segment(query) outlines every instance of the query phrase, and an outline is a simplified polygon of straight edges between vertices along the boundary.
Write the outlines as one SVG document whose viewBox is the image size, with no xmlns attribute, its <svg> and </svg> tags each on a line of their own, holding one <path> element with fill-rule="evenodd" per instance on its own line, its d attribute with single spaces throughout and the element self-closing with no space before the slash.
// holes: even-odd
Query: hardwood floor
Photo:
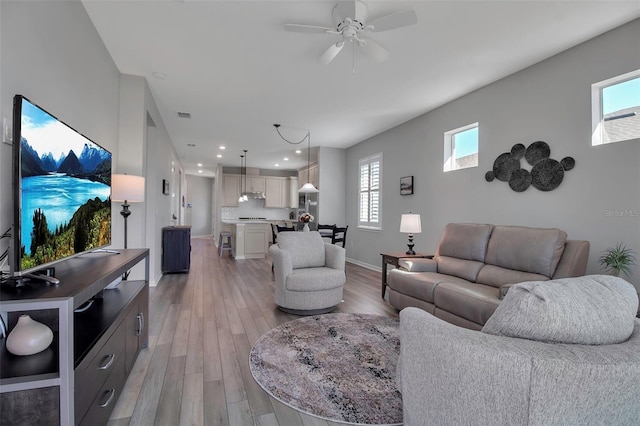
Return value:
<svg viewBox="0 0 640 426">
<path fill-rule="evenodd" d="M 165 275 L 150 293 L 149 347 L 141 352 L 110 419 L 109 426 L 136 425 L 283 425 L 337 425 L 298 412 L 274 400 L 255 383 L 249 369 L 248 358 L 252 345 L 261 335 L 277 325 L 300 317 L 280 312 L 273 301 L 274 283 L 270 259 L 236 260 L 228 256 L 218 257 L 213 239 L 192 239 L 192 253 L 190 274 Z M 380 297 L 380 273 L 347 263 L 347 279 L 342 303 L 335 312 L 365 313 L 396 317 L 398 312 Z"/>
</svg>

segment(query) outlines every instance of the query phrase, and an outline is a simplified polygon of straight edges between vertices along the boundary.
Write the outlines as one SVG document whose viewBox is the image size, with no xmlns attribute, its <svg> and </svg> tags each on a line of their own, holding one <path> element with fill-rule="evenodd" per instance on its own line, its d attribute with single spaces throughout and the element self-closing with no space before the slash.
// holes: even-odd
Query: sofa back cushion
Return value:
<svg viewBox="0 0 640 426">
<path fill-rule="evenodd" d="M 512 286 L 504 299 L 482 329 L 483 333 L 555 343 L 598 345 L 622 343 L 630 337 L 634 329 L 634 321 L 638 306 L 638 299 L 634 287 L 623 279 L 605 275 L 586 276 L 545 281 L 524 282 Z"/>
<path fill-rule="evenodd" d="M 477 275 L 476 282 L 482 284 L 489 285 L 495 287 L 499 287 L 506 284 L 514 284 L 526 281 L 545 281 L 550 279 L 544 275 L 510 269 L 492 265 L 484 265 Z"/>
<path fill-rule="evenodd" d="M 311 232 L 282 232 L 278 234 L 277 244 L 280 249 L 288 251 L 291 256 L 293 269 L 317 267 L 325 266 L 325 252 L 324 241 L 316 230 Z"/>
<path fill-rule="evenodd" d="M 494 226 L 487 248 L 485 263 L 509 269 L 543 275 L 548 278 L 552 277 L 563 253 L 567 235 L 564 231 L 557 229 L 534 228 L 515 226 Z"/>
<path fill-rule="evenodd" d="M 437 262 L 437 269 L 439 273 L 459 277 L 471 282 L 476 282 L 478 273 L 484 265 L 484 263 L 476 261 L 460 259 L 454 257 L 444 256 L 439 256 Z"/>
<path fill-rule="evenodd" d="M 487 245 L 493 229 L 493 225 L 485 224 L 469 224 L 451 223 L 446 226 L 437 250 L 435 257 L 444 256 L 455 258 L 480 262 L 484 262 L 487 251 Z"/>
</svg>

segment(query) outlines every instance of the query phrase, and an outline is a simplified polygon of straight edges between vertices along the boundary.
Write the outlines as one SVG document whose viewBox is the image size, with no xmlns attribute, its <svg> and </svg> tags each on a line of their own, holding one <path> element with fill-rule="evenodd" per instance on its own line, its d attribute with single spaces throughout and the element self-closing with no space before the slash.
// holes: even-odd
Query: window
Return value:
<svg viewBox="0 0 640 426">
<path fill-rule="evenodd" d="M 478 123 L 474 123 L 444 133 L 444 154 L 443 171 L 445 172 L 478 166 Z"/>
<path fill-rule="evenodd" d="M 640 138 L 640 69 L 632 72 L 603 81 L 592 85 L 592 145 L 599 145 L 636 139 Z"/>
<path fill-rule="evenodd" d="M 381 229 L 381 206 L 382 190 L 381 186 L 382 176 L 382 153 L 381 153 L 359 160 L 359 215 L 358 226 L 364 228 Z"/>
</svg>

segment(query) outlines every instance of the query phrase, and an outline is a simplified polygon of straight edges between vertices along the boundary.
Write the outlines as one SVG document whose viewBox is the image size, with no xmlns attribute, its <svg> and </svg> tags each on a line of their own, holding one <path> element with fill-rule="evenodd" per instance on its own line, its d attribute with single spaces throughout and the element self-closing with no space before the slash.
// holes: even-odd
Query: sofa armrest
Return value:
<svg viewBox="0 0 640 426">
<path fill-rule="evenodd" d="M 437 263 L 435 260 L 428 258 L 400 258 L 398 261 L 398 266 L 402 269 L 406 270 L 410 272 L 437 272 Z"/>
<path fill-rule="evenodd" d="M 268 248 L 273 261 L 275 278 L 276 283 L 283 287 L 286 282 L 286 278 L 293 272 L 292 261 L 290 253 L 288 251 L 280 249 L 277 244 L 274 244 Z"/>
<path fill-rule="evenodd" d="M 346 250 L 342 247 L 329 243 L 325 243 L 325 266 L 330 267 L 328 268 L 344 271 L 345 269 L 345 256 Z"/>
<path fill-rule="evenodd" d="M 504 299 L 511 286 L 515 285 L 517 283 L 508 283 L 510 284 L 505 284 L 499 287 L 499 294 L 498 296 L 500 300 Z"/>
</svg>

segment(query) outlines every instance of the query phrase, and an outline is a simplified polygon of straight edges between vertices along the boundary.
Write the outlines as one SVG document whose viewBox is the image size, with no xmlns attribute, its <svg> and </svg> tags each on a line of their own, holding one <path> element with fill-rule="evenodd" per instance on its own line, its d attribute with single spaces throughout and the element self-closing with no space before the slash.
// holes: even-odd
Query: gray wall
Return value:
<svg viewBox="0 0 640 426">
<path fill-rule="evenodd" d="M 152 286 L 160 276 L 161 228 L 170 224 L 172 204 L 170 197 L 160 196 L 160 183 L 163 178 L 174 181 L 182 168 L 152 97 L 144 77 L 121 75 L 97 33 L 81 2 L 25 2 L 1 1 L 0 6 L 1 31 L 0 38 L 2 55 L 0 79 L 0 115 L 10 121 L 12 116 L 12 98 L 14 94 L 22 94 L 113 153 L 113 172 L 137 174 L 146 177 L 146 203 L 132 204 L 132 214 L 128 220 L 128 247 L 149 247 L 151 260 L 150 269 Z M 11 226 L 11 146 L 2 144 L 0 151 L 0 233 Z M 121 206 L 115 202 L 112 207 L 112 248 L 123 247 L 123 221 L 119 214 Z M 132 277 L 137 278 L 143 274 L 142 266 L 135 269 Z M 7 247 L 6 239 L 0 242 L 0 252 Z M 153 155 L 147 156 L 147 144 L 154 150 Z"/>
<path fill-rule="evenodd" d="M 416 250 L 433 254 L 446 223 L 453 222 L 475 222 L 561 228 L 573 239 L 585 239 L 592 243 L 587 273 L 602 273 L 597 260 L 603 250 L 621 241 L 640 254 L 640 140 L 592 147 L 591 142 L 591 84 L 618 75 L 640 68 L 640 19 L 619 28 L 494 83 L 348 149 L 347 154 L 347 220 L 350 225 L 349 257 L 359 262 L 380 267 L 380 252 L 405 250 L 406 235 L 399 233 L 400 214 L 410 211 L 421 214 L 423 232 L 415 236 Z M 555 190 L 544 193 L 532 187 L 521 193 L 513 192 L 504 181 L 485 182 L 484 176 L 492 167 L 496 157 L 518 143 L 528 144 L 539 140 L 545 141 L 551 146 L 551 158 L 559 160 L 567 156 L 575 157 L 576 167 L 565 174 L 564 182 Z M 379 232 L 356 230 L 357 218 L 358 159 L 383 151 L 383 230 Z M 443 132 L 479 121 L 479 167 L 443 173 Z M 414 196 L 399 196 L 399 177 L 414 174 Z M 640 289 L 640 266 L 634 266 L 631 281 Z M 631 211 L 630 215 L 614 216 L 611 211 Z"/>
<path fill-rule="evenodd" d="M 209 236 L 213 235 L 212 215 L 213 209 L 213 196 L 214 180 L 211 178 L 187 175 L 187 202 L 191 204 L 190 213 L 190 225 L 192 226 L 191 233 L 192 236 Z"/>
<path fill-rule="evenodd" d="M 346 177 L 346 150 L 335 148 L 320 147 L 318 154 L 319 174 L 319 185 L 320 191 L 318 195 L 319 207 L 319 218 L 315 223 L 330 224 L 336 224 L 343 227 L 346 223 L 346 200 L 344 188 Z M 304 183 L 300 182 L 300 186 Z"/>
</svg>

